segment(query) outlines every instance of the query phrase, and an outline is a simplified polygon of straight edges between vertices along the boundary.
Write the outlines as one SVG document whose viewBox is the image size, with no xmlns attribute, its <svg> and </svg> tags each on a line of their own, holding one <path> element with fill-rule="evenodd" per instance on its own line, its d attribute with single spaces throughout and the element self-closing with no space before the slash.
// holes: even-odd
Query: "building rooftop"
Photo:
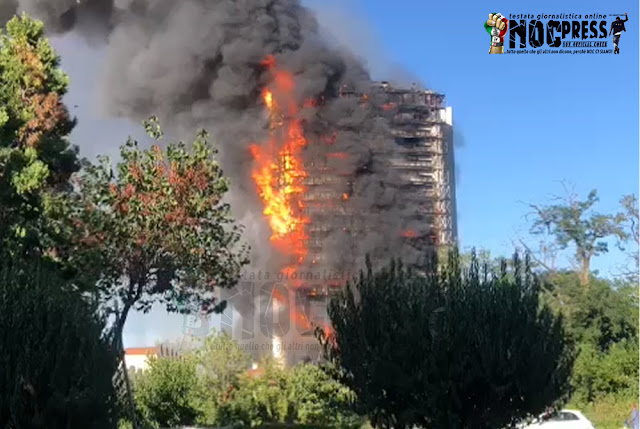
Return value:
<svg viewBox="0 0 640 429">
<path fill-rule="evenodd" d="M 158 354 L 158 348 L 156 347 L 135 347 L 133 348 L 125 348 L 125 354 L 128 355 L 140 355 L 144 356 L 149 355 L 154 355 Z"/>
</svg>

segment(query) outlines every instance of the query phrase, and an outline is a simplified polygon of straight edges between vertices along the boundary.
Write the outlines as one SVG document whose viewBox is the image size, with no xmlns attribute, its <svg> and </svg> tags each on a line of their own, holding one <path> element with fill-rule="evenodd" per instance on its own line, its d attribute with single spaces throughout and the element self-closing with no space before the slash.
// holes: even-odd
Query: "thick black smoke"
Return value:
<svg viewBox="0 0 640 429">
<path fill-rule="evenodd" d="M 299 105 L 308 99 L 323 100 L 318 106 L 304 110 L 305 128 L 311 144 L 306 154 L 307 161 L 312 161 L 325 152 L 343 152 L 349 155 L 346 160 L 335 160 L 334 168 L 351 173 L 350 183 L 336 184 L 335 192 L 349 192 L 350 198 L 346 209 L 352 216 L 317 216 L 311 220 L 334 225 L 324 244 L 325 259 L 315 269 L 353 269 L 361 266 L 366 252 L 382 258 L 401 256 L 412 262 L 421 253 L 404 245 L 399 232 L 410 227 L 420 232 L 421 225 L 405 225 L 402 220 L 415 213 L 416 207 L 398 204 L 395 186 L 399 180 L 386 163 L 396 149 L 378 105 L 385 104 L 384 94 L 371 93 L 371 79 L 362 64 L 347 53 L 328 47 L 318 33 L 317 23 L 313 15 L 296 0 L 1 0 L 0 19 L 6 20 L 15 13 L 24 11 L 44 21 L 50 32 L 74 32 L 102 42 L 107 47 L 104 67 L 98 81 L 101 91 L 101 104 L 107 114 L 137 120 L 156 114 L 171 131 L 179 135 L 192 134 L 196 128 L 205 128 L 211 132 L 220 150 L 221 163 L 234 184 L 232 202 L 237 218 L 247 226 L 253 248 L 255 269 L 278 269 L 281 262 L 268 243 L 268 233 L 250 174 L 253 163 L 247 148 L 251 143 L 264 141 L 267 133 L 261 90 L 268 82 L 269 74 L 261 62 L 271 53 L 280 66 L 294 74 Z M 358 93 L 370 93 L 369 102 L 364 108 L 359 97 L 340 97 L 341 90 L 346 87 Z M 335 143 L 330 147 L 322 143 L 325 137 L 335 133 Z"/>
</svg>

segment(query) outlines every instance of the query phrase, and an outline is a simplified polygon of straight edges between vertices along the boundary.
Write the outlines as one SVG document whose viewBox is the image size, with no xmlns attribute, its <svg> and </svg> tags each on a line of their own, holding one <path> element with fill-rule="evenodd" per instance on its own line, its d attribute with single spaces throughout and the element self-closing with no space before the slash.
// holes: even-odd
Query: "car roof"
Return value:
<svg viewBox="0 0 640 429">
<path fill-rule="evenodd" d="M 573 409 L 563 409 L 559 412 L 571 413 L 575 415 L 580 418 L 590 422 L 590 420 L 580 411 Z"/>
<path fill-rule="evenodd" d="M 580 411 L 573 409 L 563 409 L 559 411 L 561 412 L 565 412 L 577 414 L 582 416 L 583 415 Z"/>
</svg>

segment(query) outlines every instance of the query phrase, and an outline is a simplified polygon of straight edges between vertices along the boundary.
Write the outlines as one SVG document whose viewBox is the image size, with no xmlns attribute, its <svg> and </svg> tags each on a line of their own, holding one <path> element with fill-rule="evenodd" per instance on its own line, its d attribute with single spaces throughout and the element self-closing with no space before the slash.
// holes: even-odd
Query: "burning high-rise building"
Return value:
<svg viewBox="0 0 640 429">
<path fill-rule="evenodd" d="M 264 212 L 271 224 L 273 245 L 289 256 L 282 270 L 284 282 L 292 293 L 285 297 L 280 293 L 270 296 L 274 317 L 279 318 L 283 311 L 291 316 L 290 331 L 282 336 L 274 335 L 274 344 L 280 345 L 273 356 L 285 356 L 287 362 L 292 363 L 305 358 L 314 359 L 319 353 L 313 333 L 315 323 L 329 330 L 326 321 L 326 303 L 332 292 L 342 287 L 349 276 L 340 275 L 340 267 L 327 262 L 327 248 L 332 249 L 334 236 L 342 236 L 343 240 L 366 240 L 372 226 L 393 227 L 403 246 L 416 256 L 409 262 L 419 268 L 429 250 L 448 247 L 456 243 L 456 211 L 451 107 L 444 107 L 444 95 L 414 87 L 409 88 L 395 87 L 385 82 L 373 84 L 368 93 L 357 93 L 346 86 L 341 88 L 340 97 L 355 99 L 364 107 L 375 100 L 384 100 L 379 109 L 374 109 L 387 124 L 385 137 L 394 143 L 394 151 L 378 151 L 372 144 L 370 161 L 356 169 L 341 168 L 349 157 L 349 153 L 331 150 L 338 133 L 310 142 L 297 115 L 299 107 L 284 103 L 294 84 L 286 71 L 276 70 L 273 88 L 264 89 L 264 101 L 269 113 L 272 132 L 267 144 L 252 150 L 257 161 L 254 178 L 265 205 Z M 373 212 L 361 211 L 352 201 L 360 196 L 353 189 L 360 175 L 376 173 L 367 171 L 373 164 L 388 171 L 385 187 L 390 190 L 390 210 L 396 213 L 395 222 L 384 225 L 378 217 L 385 216 L 385 211 Z M 361 267 L 356 264 L 357 254 L 343 259 L 341 268 L 354 272 Z M 273 58 L 268 58 L 269 67 L 276 67 Z M 384 260 L 399 255 L 381 255 Z M 314 150 L 314 143 L 325 150 Z M 326 276 L 326 270 L 338 275 Z M 324 272 L 318 279 L 319 269 Z"/>
<path fill-rule="evenodd" d="M 385 81 L 373 84 L 372 92 L 382 93 L 384 97 L 376 97 L 385 101 L 381 108 L 386 112 L 382 115 L 389 123 L 389 137 L 397 147 L 390 155 L 386 153 L 379 154 L 381 163 L 388 169 L 395 171 L 394 202 L 397 208 L 402 214 L 400 221 L 405 227 L 400 233 L 405 239 L 406 243 L 422 252 L 431 247 L 448 247 L 454 245 L 457 240 L 454 163 L 454 150 L 452 138 L 452 107 L 445 107 L 444 95 L 432 91 L 419 88 L 415 84 L 411 87 L 394 86 Z M 355 96 L 368 98 L 367 94 L 357 94 L 343 87 L 342 96 Z"/>
<path fill-rule="evenodd" d="M 420 234 L 410 227 L 402 233 L 415 246 L 422 249 L 430 246 L 447 247 L 456 244 L 457 238 L 454 162 L 454 150 L 452 138 L 452 108 L 444 106 L 444 95 L 414 87 L 409 89 L 393 87 L 383 81 L 379 87 L 390 97 L 388 108 L 395 111 L 391 120 L 393 141 L 400 147 L 398 151 L 390 161 L 390 167 L 402 172 L 400 180 L 399 204 L 416 208 L 414 212 L 406 215 L 407 225 L 414 223 L 429 226 L 422 230 L 427 234 Z"/>
</svg>

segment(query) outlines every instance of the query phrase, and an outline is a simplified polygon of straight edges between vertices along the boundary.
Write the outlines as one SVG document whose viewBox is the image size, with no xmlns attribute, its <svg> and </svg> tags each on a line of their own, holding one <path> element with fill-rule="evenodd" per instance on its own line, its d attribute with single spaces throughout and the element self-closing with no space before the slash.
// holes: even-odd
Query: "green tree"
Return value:
<svg viewBox="0 0 640 429">
<path fill-rule="evenodd" d="M 625 230 L 624 225 L 626 218 L 621 214 L 611 215 L 594 212 L 593 207 L 599 200 L 596 190 L 592 190 L 584 201 L 579 200 L 577 196 L 569 191 L 567 198 L 558 198 L 557 204 L 543 205 L 529 205 L 534 211 L 535 217 L 531 229 L 532 234 L 551 234 L 561 249 L 565 249 L 572 244 L 575 250 L 575 258 L 579 267 L 580 281 L 583 286 L 588 286 L 591 273 L 591 262 L 594 257 L 608 252 L 607 238 L 614 237 L 620 242 L 628 240 L 628 234 Z"/>
<path fill-rule="evenodd" d="M 551 292 L 544 297 L 554 309 L 562 312 L 566 319 L 567 328 L 575 339 L 579 342 L 590 342 L 600 351 L 605 352 L 613 344 L 622 341 L 637 338 L 638 330 L 637 310 L 638 306 L 637 296 L 633 294 L 634 290 L 627 286 L 615 284 L 608 280 L 592 277 L 589 289 L 584 289 L 581 285 L 579 274 L 569 271 L 565 271 L 543 276 L 546 290 Z"/>
<path fill-rule="evenodd" d="M 460 253 L 460 263 L 462 267 L 469 267 L 474 258 L 480 264 L 494 270 L 499 269 L 503 258 L 497 258 L 493 256 L 489 250 L 483 249 L 470 249 L 467 251 Z M 442 261 L 442 264 L 445 268 L 448 252 L 439 254 L 438 258 Z"/>
<path fill-rule="evenodd" d="M 325 427 L 348 428 L 353 428 L 361 426 L 362 418 L 350 410 L 355 403 L 355 396 L 354 392 L 331 377 L 330 372 L 314 364 L 301 364 L 294 367 L 290 373 L 288 393 L 289 402 L 293 405 L 293 420 L 299 424 L 317 425 Z"/>
<path fill-rule="evenodd" d="M 216 152 L 207 142 L 205 133 L 201 132 L 189 151 L 183 143 L 169 144 L 165 152 L 156 145 L 147 150 L 140 150 L 136 141 L 130 140 L 121 149 L 121 160 L 114 171 L 108 158 L 102 158 L 99 165 L 88 165 L 77 179 L 78 191 L 71 216 L 77 240 L 66 252 L 67 261 L 81 267 L 83 272 L 95 274 L 101 298 L 108 311 L 115 314 L 114 330 L 119 341 L 130 309 L 147 312 L 155 301 L 164 300 L 168 310 L 188 312 L 202 309 L 209 312 L 221 310 L 221 302 L 214 306 L 214 287 L 230 287 L 238 280 L 242 266 L 247 263 L 247 247 L 239 244 L 243 227 L 234 223 L 228 205 L 222 201 L 228 189 L 228 182 L 213 156 Z M 145 123 L 150 136 L 160 140 L 162 134 L 154 117 Z"/>
<path fill-rule="evenodd" d="M 19 265 L 3 260 L 0 266 L 0 389 L 0 428 L 50 428 L 54 429 L 115 428 L 118 415 L 117 397 L 112 381 L 117 367 L 117 356 L 110 339 L 105 336 L 105 321 L 97 316 L 97 309 L 69 287 L 58 275 L 58 271 L 51 271 L 37 264 Z"/>
<path fill-rule="evenodd" d="M 492 255 L 490 251 L 486 249 L 477 249 L 473 248 L 459 254 L 459 259 L 460 265 L 462 270 L 469 269 L 473 261 L 476 261 L 482 268 L 486 267 L 489 273 L 499 273 L 504 262 L 507 266 L 508 273 L 512 271 L 511 262 L 513 261 L 498 256 Z M 449 251 L 439 253 L 438 258 L 441 268 L 446 270 Z"/>
<path fill-rule="evenodd" d="M 350 410 L 355 395 L 319 367 L 310 364 L 300 365 L 287 370 L 272 359 L 264 359 L 258 371 L 248 371 L 249 357 L 236 342 L 223 333 L 216 333 L 207 339 L 203 347 L 188 353 L 178 359 L 158 358 L 151 361 L 149 369 L 135 377 L 135 395 L 137 404 L 144 421 L 154 427 L 196 424 L 207 427 L 239 424 L 249 428 L 266 424 L 299 424 L 330 428 L 355 428 L 362 424 L 363 419 Z"/>
<path fill-rule="evenodd" d="M 214 158 L 215 151 L 206 140 L 207 134 L 202 130 L 189 151 L 184 143 L 170 143 L 165 152 L 156 145 L 147 150 L 139 149 L 137 143 L 131 139 L 121 149 L 121 160 L 114 170 L 108 158 L 102 156 L 98 165 L 86 163 L 82 172 L 73 178 L 76 190 L 56 214 L 56 219 L 70 241 L 58 244 L 56 257 L 67 267 L 74 267 L 82 282 L 93 287 L 94 296 L 100 302 L 102 310 L 113 317 L 114 344 L 123 356 L 122 334 L 128 315 L 132 309 L 148 313 L 154 303 L 163 300 L 169 311 L 192 312 L 198 310 L 210 312 L 223 310 L 225 302 L 215 303 L 215 289 L 233 286 L 239 277 L 242 266 L 247 263 L 248 247 L 239 244 L 242 228 L 233 222 L 229 205 L 221 201 L 228 189 L 228 182 Z M 144 123 L 148 134 L 158 141 L 163 136 L 156 118 L 151 118 Z M 131 400 L 130 382 L 125 368 L 125 382 Z"/>
<path fill-rule="evenodd" d="M 583 403 L 590 403 L 608 395 L 617 396 L 625 395 L 629 398 L 637 397 L 638 385 L 639 350 L 637 340 L 625 340 L 614 344 L 606 351 L 602 351 L 591 342 L 583 342 L 580 346 L 580 353 L 575 366 L 573 381 L 575 391 L 574 400 Z"/>
<path fill-rule="evenodd" d="M 264 359 L 260 365 L 261 372 L 258 376 L 244 375 L 240 387 L 234 392 L 231 400 L 227 406 L 226 414 L 231 421 L 228 423 L 235 423 L 240 422 L 250 427 L 260 426 L 266 423 L 291 423 L 289 416 L 289 402 L 286 394 L 288 381 L 286 372 L 279 364 L 272 359 Z"/>
<path fill-rule="evenodd" d="M 588 290 L 581 286 L 578 273 L 567 271 L 546 275 L 544 280 L 550 293 L 544 296 L 554 308 L 566 315 L 567 328 L 577 342 L 580 353 L 576 362 L 572 378 L 574 393 L 572 399 L 581 407 L 596 401 L 605 403 L 616 398 L 633 398 L 636 394 L 638 383 L 637 361 L 638 357 L 638 306 L 637 285 L 630 286 L 623 283 L 592 277 Z"/>
<path fill-rule="evenodd" d="M 439 273 L 434 269 L 427 270 L 427 276 L 417 275 L 396 262 L 380 272 L 373 273 L 369 265 L 355 284 L 348 284 L 342 294 L 331 301 L 328 310 L 334 333 L 327 347 L 328 357 L 342 369 L 342 381 L 357 393 L 358 410 L 369 415 L 374 426 L 401 428 L 415 425 L 444 428 L 488 428 L 503 427 L 540 412 L 550 405 L 567 399 L 574 356 L 572 344 L 565 333 L 562 318 L 554 316 L 548 307 L 540 304 L 538 280 L 529 269 L 528 259 L 524 265 L 516 256 L 513 261 L 513 271 L 509 275 L 504 262 L 498 275 L 488 275 L 488 268 L 481 269 L 474 257 L 468 269 L 461 270 L 457 253 L 449 256 L 447 269 Z M 437 261 L 432 261 L 431 267 L 437 267 Z"/>
<path fill-rule="evenodd" d="M 220 425 L 239 423 L 248 427 L 258 427 L 271 424 L 287 424 L 306 425 L 312 427 L 337 428 L 355 428 L 362 425 L 363 419 L 351 410 L 355 396 L 351 390 L 334 379 L 324 369 L 312 364 L 301 364 L 287 370 L 283 368 L 273 359 L 266 359 L 261 364 L 258 374 L 245 374 L 240 380 L 239 387 L 233 391 L 228 402 L 225 406 L 225 419 L 216 423 Z"/>
<path fill-rule="evenodd" d="M 592 280 L 592 285 L 587 293 L 578 295 L 575 303 L 570 322 L 571 327 L 580 341 L 593 343 L 599 350 L 605 352 L 613 345 L 620 342 L 637 339 L 638 334 L 637 299 L 634 306 L 633 298 L 628 294 L 628 290 L 614 290 L 608 282 L 603 280 Z"/>
<path fill-rule="evenodd" d="M 226 414 L 228 404 L 234 391 L 240 387 L 240 380 L 249 367 L 250 357 L 229 335 L 223 332 L 215 332 L 206 338 L 203 347 L 194 351 L 200 377 L 200 384 L 205 404 L 204 416 L 201 422 L 207 425 L 213 425 L 226 422 L 229 418 Z"/>
<path fill-rule="evenodd" d="M 202 372 L 202 379 L 208 390 L 225 392 L 229 387 L 237 385 L 238 377 L 248 369 L 251 361 L 250 357 L 227 333 L 215 331 L 206 338 L 203 346 L 195 351 L 197 362 Z"/>
<path fill-rule="evenodd" d="M 136 376 L 135 398 L 137 406 L 144 420 L 154 427 L 174 427 L 180 425 L 192 425 L 202 413 L 198 387 L 198 380 L 195 360 L 189 355 L 176 358 L 150 358 L 148 369 L 143 373 Z"/>
<path fill-rule="evenodd" d="M 4 31 L 0 30 L 0 244 L 4 251 L 49 253 L 61 232 L 56 224 L 49 221 L 48 216 L 59 204 L 60 192 L 69 189 L 69 176 L 78 170 L 77 148 L 70 146 L 67 137 L 75 125 L 62 101 L 68 85 L 68 78 L 59 67 L 59 58 L 43 34 L 43 24 L 24 15 L 9 20 Z"/>
</svg>

